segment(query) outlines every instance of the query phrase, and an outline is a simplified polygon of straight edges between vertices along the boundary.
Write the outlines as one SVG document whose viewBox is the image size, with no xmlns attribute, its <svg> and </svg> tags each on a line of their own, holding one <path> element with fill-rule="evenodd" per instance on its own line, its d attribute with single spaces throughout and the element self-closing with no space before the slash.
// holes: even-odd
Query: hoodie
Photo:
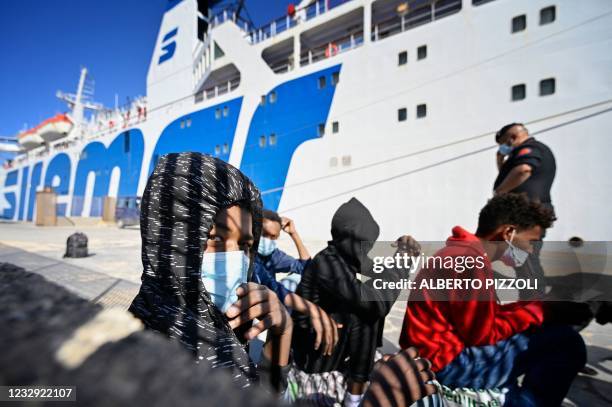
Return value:
<svg viewBox="0 0 612 407">
<path fill-rule="evenodd" d="M 141 202 L 141 228 L 143 273 L 141 279 L 142 285 L 129 310 L 150 329 L 158 331 L 179 342 L 200 362 L 230 371 L 234 381 L 241 386 L 247 386 L 258 377 L 245 349 L 230 327 L 225 316 L 214 305 L 202 282 L 200 269 L 204 248 L 216 214 L 221 209 L 239 203 L 250 208 L 253 218 L 253 233 L 255 241 L 250 256 L 252 269 L 261 231 L 261 201 L 259 192 L 252 182 L 236 168 L 218 159 L 199 153 L 175 153 L 161 157 L 147 183 Z"/>
<path fill-rule="evenodd" d="M 543 317 L 542 305 L 538 302 L 521 302 L 502 305 L 498 302 L 494 287 L 485 288 L 484 279 L 493 277 L 493 268 L 479 239 L 461 227 L 455 226 L 445 246 L 434 255 L 444 257 L 471 256 L 482 256 L 484 260 L 484 267 L 467 270 L 462 273 L 464 277 L 482 280 L 483 284 L 481 290 L 446 290 L 443 294 L 425 289 L 411 292 L 404 319 L 399 343 L 402 348 L 413 346 L 418 348 L 421 356 L 430 359 L 433 371 L 440 371 L 467 347 L 490 345 L 510 337 L 542 323 Z M 423 268 L 416 277 L 417 288 L 423 279 L 450 278 L 459 278 L 454 271 Z"/>
<path fill-rule="evenodd" d="M 345 314 L 355 314 L 364 320 L 375 321 L 385 317 L 390 310 L 396 297 L 390 298 L 385 292 L 375 289 L 370 281 L 362 282 L 357 278 L 358 273 L 366 275 L 372 272 L 372 260 L 366 255 L 372 248 L 379 234 L 379 227 L 366 207 L 358 199 L 353 199 L 341 205 L 332 218 L 331 237 L 327 247 L 315 256 L 304 272 L 296 293 L 320 306 L 338 322 L 342 322 Z M 303 325 L 308 323 L 308 317 L 298 316 L 296 321 Z"/>
</svg>

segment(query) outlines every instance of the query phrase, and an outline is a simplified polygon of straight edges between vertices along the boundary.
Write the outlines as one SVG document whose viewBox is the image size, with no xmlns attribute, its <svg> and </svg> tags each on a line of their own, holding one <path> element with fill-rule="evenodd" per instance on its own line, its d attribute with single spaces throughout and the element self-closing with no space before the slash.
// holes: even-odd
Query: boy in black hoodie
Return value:
<svg viewBox="0 0 612 407">
<path fill-rule="evenodd" d="M 304 272 L 296 293 L 306 299 L 318 305 L 343 327 L 340 332 L 340 338 L 333 353 L 328 356 L 313 348 L 314 334 L 307 317 L 300 315 L 294 316 L 294 331 L 292 349 L 297 367 L 307 373 L 319 373 L 342 369 L 344 362 L 348 356 L 348 394 L 344 405 L 358 405 L 364 392 L 373 366 L 376 347 L 381 345 L 384 320 L 400 291 L 390 293 L 377 290 L 368 282 L 364 283 L 357 278 L 358 273 L 371 275 L 373 263 L 366 255 L 372 248 L 379 235 L 379 227 L 366 207 L 354 197 L 350 201 L 341 205 L 334 215 L 331 230 L 332 238 L 327 247 L 316 255 Z M 401 279 L 400 271 L 391 270 L 386 277 L 390 280 Z M 406 236 L 399 239 L 405 243 L 415 243 L 412 238 Z"/>
</svg>

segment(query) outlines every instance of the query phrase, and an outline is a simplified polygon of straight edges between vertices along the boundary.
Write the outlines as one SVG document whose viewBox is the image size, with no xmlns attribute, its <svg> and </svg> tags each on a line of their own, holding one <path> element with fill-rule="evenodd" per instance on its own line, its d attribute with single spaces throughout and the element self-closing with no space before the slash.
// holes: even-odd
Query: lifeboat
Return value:
<svg viewBox="0 0 612 407">
<path fill-rule="evenodd" d="M 72 122 L 67 115 L 63 114 L 59 114 L 44 121 L 37 127 L 37 131 L 40 137 L 46 142 L 51 142 L 63 137 L 64 137 L 69 133 L 73 126 Z"/>
<path fill-rule="evenodd" d="M 73 126 L 72 122 L 66 114 L 59 114 L 44 121 L 37 126 L 33 128 L 23 132 L 18 135 L 18 142 L 25 150 L 29 150 L 45 143 L 49 143 L 65 136 L 69 133 Z"/>
<path fill-rule="evenodd" d="M 44 143 L 42 137 L 37 133 L 36 128 L 34 128 L 23 132 L 18 135 L 18 142 L 25 150 L 29 150 L 41 145 Z"/>
</svg>

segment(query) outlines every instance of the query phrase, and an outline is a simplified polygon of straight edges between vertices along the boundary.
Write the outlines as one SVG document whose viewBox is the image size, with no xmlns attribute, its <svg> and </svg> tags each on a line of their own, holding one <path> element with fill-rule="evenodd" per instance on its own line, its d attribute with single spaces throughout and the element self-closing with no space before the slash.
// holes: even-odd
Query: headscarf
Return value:
<svg viewBox="0 0 612 407">
<path fill-rule="evenodd" d="M 196 358 L 199 363 L 208 363 L 214 368 L 228 368 L 238 385 L 247 386 L 256 376 L 255 369 L 244 348 L 230 327 L 225 316 L 214 305 L 202 282 L 200 269 L 204 249 L 216 216 L 220 210 L 236 204 L 249 208 L 252 213 L 254 244 L 249 256 L 251 260 L 249 272 L 250 277 L 261 231 L 261 217 L 262 205 L 259 191 L 251 181 L 236 168 L 219 159 L 200 153 L 171 153 L 161 157 L 148 181 L 142 198 L 141 213 L 142 260 L 143 266 L 142 285 L 130 308 L 131 312 L 142 320 L 148 328 L 158 331 L 180 341 Z"/>
</svg>

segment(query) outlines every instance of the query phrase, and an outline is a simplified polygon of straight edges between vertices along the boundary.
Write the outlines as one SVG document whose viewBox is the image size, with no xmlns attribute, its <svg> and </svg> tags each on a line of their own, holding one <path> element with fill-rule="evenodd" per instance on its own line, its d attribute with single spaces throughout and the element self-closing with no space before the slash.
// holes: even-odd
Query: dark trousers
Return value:
<svg viewBox="0 0 612 407">
<path fill-rule="evenodd" d="M 365 382 L 369 380 L 369 376 L 373 368 L 375 352 L 380 330 L 383 326 L 384 320 L 368 322 L 361 319 L 356 314 L 345 314 L 340 318 L 335 319 L 343 324 L 343 328 L 339 329 L 339 340 L 331 356 L 323 356 L 320 350 L 314 350 L 315 334 L 311 327 L 305 328 L 296 324 L 294 327 L 292 347 L 294 360 L 299 369 L 307 373 L 319 373 L 333 371 L 340 371 L 346 374 L 348 378 L 356 382 Z"/>
<path fill-rule="evenodd" d="M 568 326 L 559 325 L 539 327 L 530 332 L 521 333 L 492 345 L 470 347 L 465 349 L 448 365 L 435 375 L 440 383 L 452 388 L 465 387 L 484 389 L 506 387 L 511 388 L 506 397 L 505 406 L 560 406 L 573 380 L 578 372 L 586 363 L 586 348 L 581 336 Z M 521 387 L 517 383 L 517 377 L 525 374 Z"/>
</svg>

